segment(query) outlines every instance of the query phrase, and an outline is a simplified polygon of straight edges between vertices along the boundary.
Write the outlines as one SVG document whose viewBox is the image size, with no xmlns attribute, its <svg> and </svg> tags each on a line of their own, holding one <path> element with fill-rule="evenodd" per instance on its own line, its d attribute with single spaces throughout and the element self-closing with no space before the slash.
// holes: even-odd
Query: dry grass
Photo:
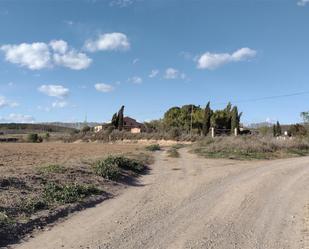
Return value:
<svg viewBox="0 0 309 249">
<path fill-rule="evenodd" d="M 270 137 L 260 137 L 252 136 L 244 137 L 238 136 L 240 137 L 224 137 L 208 138 L 197 143 L 194 147 L 193 151 L 198 154 L 210 158 L 225 158 L 245 160 L 246 159 L 271 159 L 291 157 L 298 156 L 302 156 L 309 155 L 309 138 L 297 138 L 282 140 Z"/>
</svg>

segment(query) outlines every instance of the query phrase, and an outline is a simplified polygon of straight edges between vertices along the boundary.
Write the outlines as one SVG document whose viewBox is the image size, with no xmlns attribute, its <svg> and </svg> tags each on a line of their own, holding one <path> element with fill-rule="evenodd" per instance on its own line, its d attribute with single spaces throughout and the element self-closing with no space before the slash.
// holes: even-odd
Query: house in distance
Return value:
<svg viewBox="0 0 309 249">
<path fill-rule="evenodd" d="M 144 124 L 138 122 L 134 119 L 130 117 L 124 117 L 124 127 L 123 125 L 124 130 L 129 131 L 132 133 L 140 133 L 145 131 L 145 127 Z"/>
</svg>

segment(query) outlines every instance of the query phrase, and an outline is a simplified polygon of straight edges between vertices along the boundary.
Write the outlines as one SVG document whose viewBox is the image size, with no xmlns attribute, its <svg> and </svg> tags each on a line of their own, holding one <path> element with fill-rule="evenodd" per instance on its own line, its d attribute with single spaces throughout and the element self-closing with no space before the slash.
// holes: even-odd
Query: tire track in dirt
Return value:
<svg viewBox="0 0 309 249">
<path fill-rule="evenodd" d="M 309 199 L 307 205 L 305 205 L 304 210 L 303 229 L 302 231 L 303 237 L 303 249 L 309 249 Z"/>
</svg>

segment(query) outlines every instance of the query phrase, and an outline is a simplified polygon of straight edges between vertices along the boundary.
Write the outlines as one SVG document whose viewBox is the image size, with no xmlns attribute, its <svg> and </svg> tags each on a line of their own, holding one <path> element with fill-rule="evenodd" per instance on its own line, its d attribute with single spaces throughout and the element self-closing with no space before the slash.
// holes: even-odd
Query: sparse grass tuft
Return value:
<svg viewBox="0 0 309 249">
<path fill-rule="evenodd" d="M 176 148 L 173 147 L 171 148 L 167 151 L 168 155 L 168 157 L 177 158 L 181 157 L 180 156 L 180 155 Z"/>
<path fill-rule="evenodd" d="M 50 173 L 65 173 L 67 171 L 65 167 L 61 165 L 57 164 L 49 164 L 51 165 L 46 165 L 38 167 L 37 169 L 39 173 L 47 174 Z"/>
<path fill-rule="evenodd" d="M 151 144 L 153 145 L 146 146 L 146 150 L 151 151 L 157 151 L 161 150 L 160 145 L 158 144 Z"/>
<path fill-rule="evenodd" d="M 176 144 L 171 147 L 177 150 L 185 147 L 187 145 L 183 144 Z"/>
<path fill-rule="evenodd" d="M 62 204 L 69 203 L 73 203 L 81 200 L 86 197 L 99 194 L 101 191 L 97 188 L 93 186 L 74 184 L 61 185 L 59 184 L 53 183 L 49 183 L 45 185 L 44 189 L 43 198 L 45 202 L 49 204 L 58 203 Z"/>
</svg>

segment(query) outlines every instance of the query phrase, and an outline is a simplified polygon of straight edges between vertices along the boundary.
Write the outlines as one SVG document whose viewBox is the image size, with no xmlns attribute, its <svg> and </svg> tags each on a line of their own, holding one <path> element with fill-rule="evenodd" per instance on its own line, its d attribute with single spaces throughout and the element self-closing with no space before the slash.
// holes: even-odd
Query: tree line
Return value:
<svg viewBox="0 0 309 249">
<path fill-rule="evenodd" d="M 210 106 L 210 102 L 209 101 L 204 109 L 199 106 L 193 105 L 185 105 L 181 107 L 173 107 L 166 111 L 162 120 L 162 125 L 165 130 L 175 129 L 176 128 L 182 131 L 188 133 L 193 131 L 197 134 L 201 134 L 205 136 L 209 133 L 210 127 L 214 127 L 215 129 L 220 130 L 227 133 L 233 133 L 235 128 L 239 130 L 240 125 L 240 121 L 242 114 L 238 112 L 238 107 L 228 103 L 224 109 L 220 110 L 212 110 Z"/>
</svg>

